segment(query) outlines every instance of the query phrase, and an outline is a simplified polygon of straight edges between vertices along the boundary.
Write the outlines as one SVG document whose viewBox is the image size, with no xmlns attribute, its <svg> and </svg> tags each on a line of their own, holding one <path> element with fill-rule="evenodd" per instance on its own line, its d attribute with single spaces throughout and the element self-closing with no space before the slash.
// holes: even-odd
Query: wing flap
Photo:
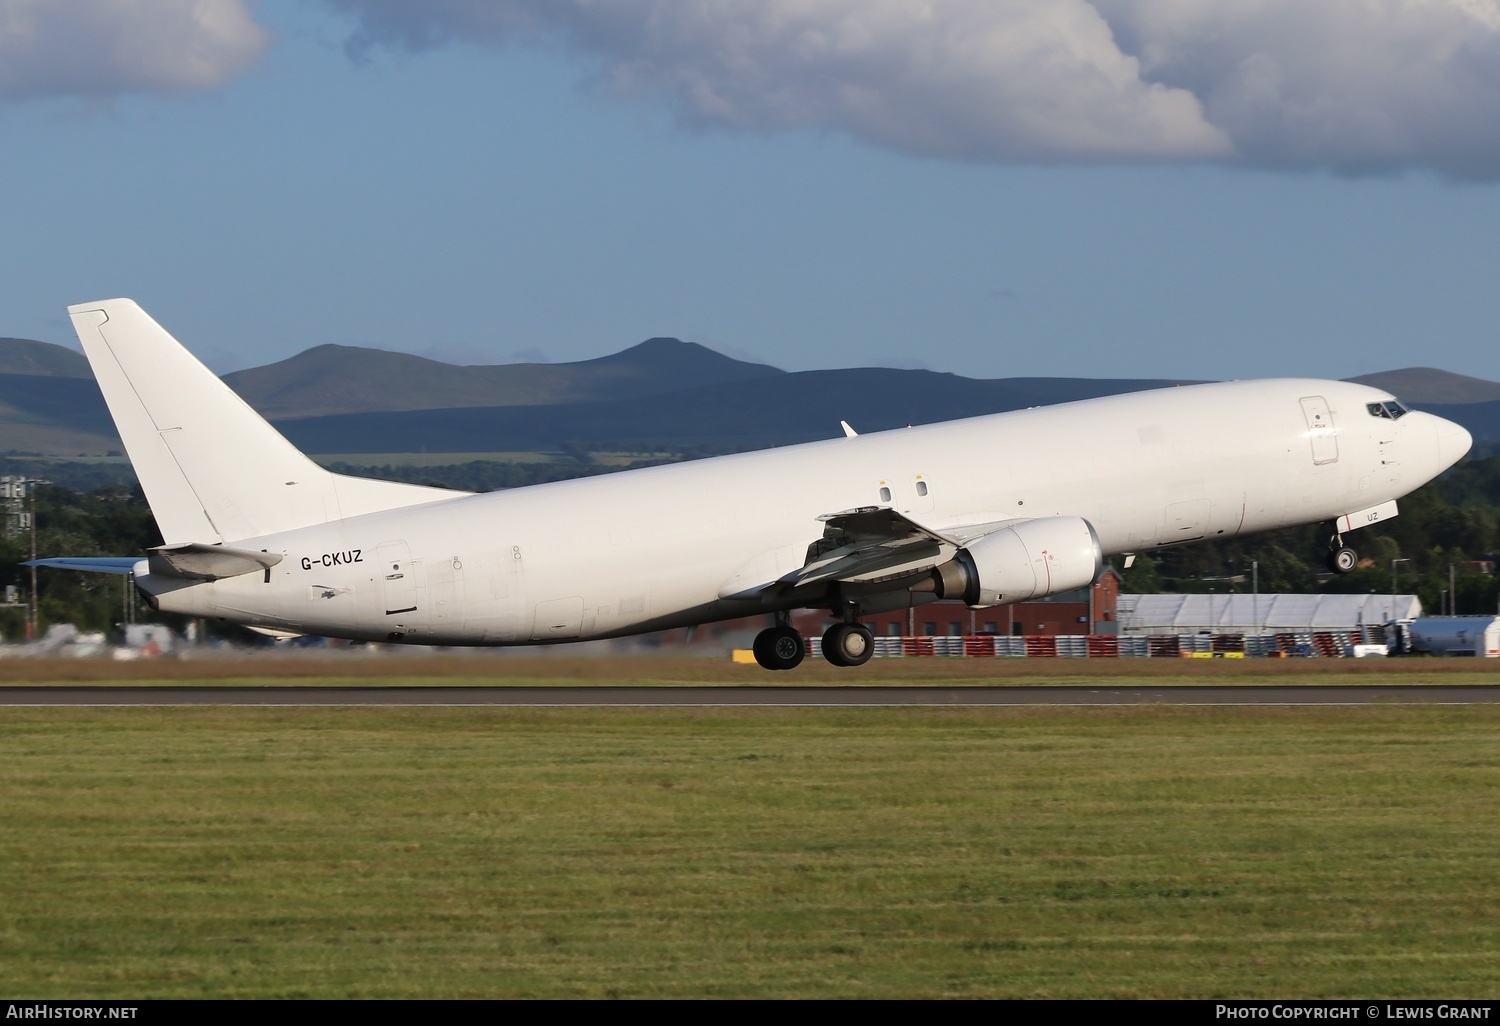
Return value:
<svg viewBox="0 0 1500 1026">
<path fill-rule="evenodd" d="M 865 506 L 822 515 L 816 519 L 824 524 L 824 536 L 809 547 L 804 566 L 780 578 L 773 586 L 780 591 L 826 582 L 874 583 L 922 572 L 952 558 L 959 545 L 951 536 L 932 529 L 889 507 Z"/>
<path fill-rule="evenodd" d="M 909 578 L 947 562 L 964 546 L 978 538 L 1028 519 L 1012 517 L 933 528 L 887 506 L 864 506 L 821 515 L 815 519 L 824 525 L 823 536 L 809 545 L 801 566 L 749 587 L 745 584 L 777 563 L 786 567 L 781 550 L 763 554 L 728 580 L 719 592 L 719 598 L 750 601 L 774 598 L 808 586 L 836 583 L 876 585 L 883 581 Z"/>
<path fill-rule="evenodd" d="M 955 547 L 924 537 L 894 538 L 856 541 L 839 546 L 819 559 L 780 579 L 781 584 L 792 587 L 827 581 L 869 582 L 891 577 L 902 576 L 930 568 L 951 557 Z"/>
</svg>

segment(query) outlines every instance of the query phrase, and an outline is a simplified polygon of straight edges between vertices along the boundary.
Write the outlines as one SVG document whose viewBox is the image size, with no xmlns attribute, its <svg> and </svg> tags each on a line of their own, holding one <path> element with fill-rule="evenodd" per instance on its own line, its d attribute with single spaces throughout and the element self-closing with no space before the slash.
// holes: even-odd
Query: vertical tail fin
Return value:
<svg viewBox="0 0 1500 1026">
<path fill-rule="evenodd" d="M 455 497 L 464 493 L 331 474 L 306 457 L 129 298 L 69 306 L 72 321 L 166 542 L 222 542 L 250 538 L 370 512 Z"/>
</svg>

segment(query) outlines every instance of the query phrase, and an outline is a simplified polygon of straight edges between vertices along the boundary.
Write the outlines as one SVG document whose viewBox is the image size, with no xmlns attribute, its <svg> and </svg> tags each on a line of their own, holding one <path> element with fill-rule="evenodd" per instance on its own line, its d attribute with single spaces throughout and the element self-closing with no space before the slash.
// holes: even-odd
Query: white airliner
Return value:
<svg viewBox="0 0 1500 1026">
<path fill-rule="evenodd" d="M 874 649 L 860 616 L 948 597 L 982 608 L 1090 585 L 1108 556 L 1313 522 L 1330 523 L 1329 565 L 1345 573 L 1358 563 L 1342 534 L 1397 515 L 1396 500 L 1460 460 L 1472 443 L 1465 428 L 1405 406 L 1380 389 L 1345 382 L 1295 379 L 1219 383 L 1150 391 L 865 435 L 848 428 L 832 440 L 491 493 L 471 494 L 335 475 L 303 455 L 129 299 L 71 306 L 72 319 L 166 543 L 142 558 L 42 560 L 45 565 L 133 573 L 135 585 L 154 609 L 241 624 L 267 633 L 439 645 L 519 645 L 617 637 L 762 613 L 776 619 L 755 641 L 756 660 L 767 669 L 790 669 L 804 658 L 804 641 L 787 621 L 794 608 L 826 608 L 834 621 L 821 640 L 824 657 L 838 665 L 860 665 Z"/>
</svg>

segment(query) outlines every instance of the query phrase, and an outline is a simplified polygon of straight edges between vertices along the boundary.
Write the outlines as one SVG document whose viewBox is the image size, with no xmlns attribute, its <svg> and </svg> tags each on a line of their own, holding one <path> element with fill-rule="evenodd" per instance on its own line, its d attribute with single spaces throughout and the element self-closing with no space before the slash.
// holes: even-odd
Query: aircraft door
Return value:
<svg viewBox="0 0 1500 1026">
<path fill-rule="evenodd" d="M 417 584 L 408 545 L 404 540 L 383 542 L 377 546 L 377 554 L 383 578 L 383 610 L 386 616 L 415 612 L 418 606 L 417 593 Z"/>
<path fill-rule="evenodd" d="M 1166 509 L 1159 545 L 1167 546 L 1199 540 L 1206 536 L 1211 510 L 1211 504 L 1208 498 L 1171 503 Z"/>
<path fill-rule="evenodd" d="M 1339 457 L 1338 446 L 1334 422 L 1326 400 L 1323 396 L 1309 396 L 1300 400 L 1308 430 L 1308 434 L 1311 444 L 1314 465 L 1322 465 L 1336 462 Z"/>
<path fill-rule="evenodd" d="M 563 598 L 536 603 L 531 638 L 537 640 L 576 638 L 581 634 L 584 602 L 581 596 Z"/>
</svg>

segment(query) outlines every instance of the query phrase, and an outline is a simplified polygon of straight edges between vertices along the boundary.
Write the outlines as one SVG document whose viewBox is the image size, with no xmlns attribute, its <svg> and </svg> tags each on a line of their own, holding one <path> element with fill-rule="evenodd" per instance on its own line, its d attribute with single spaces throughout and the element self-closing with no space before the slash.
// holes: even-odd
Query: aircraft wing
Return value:
<svg viewBox="0 0 1500 1026">
<path fill-rule="evenodd" d="M 779 591 L 808 584 L 836 581 L 872 582 L 902 576 L 928 568 L 951 557 L 958 547 L 952 540 L 887 507 L 861 507 L 817 517 L 824 525 L 823 537 L 810 545 L 804 566 L 780 578 L 776 583 Z"/>
<path fill-rule="evenodd" d="M 818 516 L 824 527 L 823 537 L 809 545 L 803 566 L 754 588 L 736 590 L 735 598 L 780 595 L 806 585 L 836 582 L 873 584 L 921 573 L 951 559 L 962 546 L 995 530 L 1016 523 L 1016 518 L 933 529 L 891 508 L 870 505 Z"/>
</svg>

